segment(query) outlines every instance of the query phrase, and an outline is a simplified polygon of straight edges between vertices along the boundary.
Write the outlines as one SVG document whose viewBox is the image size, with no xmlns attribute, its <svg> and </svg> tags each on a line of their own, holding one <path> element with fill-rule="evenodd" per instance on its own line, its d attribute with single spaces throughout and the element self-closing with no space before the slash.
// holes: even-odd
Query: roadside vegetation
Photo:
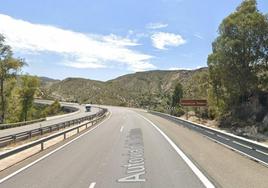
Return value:
<svg viewBox="0 0 268 188">
<path fill-rule="evenodd" d="M 28 75 L 18 76 L 21 68 L 27 64 L 21 59 L 14 58 L 11 49 L 4 42 L 4 38 L 0 35 L 0 61 L 1 65 L 0 80 L 0 87 L 1 91 L 0 102 L 1 122 L 9 122 L 24 121 L 59 113 L 60 106 L 57 102 L 49 107 L 41 107 L 33 104 L 33 98 L 37 96 L 48 99 L 53 99 L 83 103 L 91 103 L 143 108 L 172 114 L 178 116 L 183 115 L 187 109 L 180 106 L 179 102 L 181 98 L 194 99 L 206 99 L 208 103 L 208 108 L 188 108 L 187 110 L 194 111 L 195 116 L 205 119 L 216 120 L 219 126 L 240 134 L 246 134 L 254 129 L 255 134 L 260 133 L 268 134 L 268 16 L 258 11 L 256 0 L 243 0 L 237 9 L 223 20 L 218 29 L 218 36 L 212 44 L 212 53 L 208 56 L 207 63 L 208 67 L 192 70 L 163 71 L 159 70 L 142 72 L 126 75 L 104 82 L 80 78 L 67 78 L 63 81 L 46 78 L 39 78 Z"/>
<path fill-rule="evenodd" d="M 268 124 L 268 37 L 268 17 L 257 10 L 256 0 L 245 0 L 237 8 L 235 12 L 231 14 L 223 20 L 219 27 L 219 35 L 212 44 L 213 53 L 209 55 L 208 60 L 210 87 L 210 105 L 210 110 L 214 117 L 219 117 L 220 126 L 225 127 L 238 127 L 255 126 L 259 132 L 267 132 Z"/>
<path fill-rule="evenodd" d="M 212 54 L 209 55 L 207 61 L 208 67 L 208 71 L 198 72 L 192 76 L 192 78 L 184 87 L 184 95 L 193 98 L 200 98 L 207 99 L 208 103 L 208 108 L 194 109 L 196 115 L 203 118 L 216 119 L 220 127 L 230 130 L 238 134 L 250 137 L 254 137 L 259 133 L 268 135 L 268 16 L 258 11 L 256 0 L 244 0 L 237 8 L 236 10 L 223 20 L 219 27 L 218 31 L 219 35 L 212 44 Z"/>
<path fill-rule="evenodd" d="M 40 82 L 39 78 L 35 76 L 25 75 L 21 75 L 21 68 L 26 65 L 23 59 L 16 58 L 14 57 L 10 46 L 6 45 L 4 37 L 0 34 L 0 107 L 1 105 L 0 114 L 0 123 L 12 123 L 25 121 L 37 119 L 42 118 L 49 116 L 63 113 L 62 109 L 58 101 L 56 101 L 51 105 L 40 105 L 34 104 L 34 97 L 41 95 L 40 90 Z"/>
<path fill-rule="evenodd" d="M 136 107 L 164 112 L 179 116 L 185 114 L 186 108 L 179 106 L 179 102 L 180 98 L 197 99 L 206 99 L 208 102 L 208 108 L 188 108 L 189 111 L 194 111 L 195 116 L 205 119 L 216 120 L 219 126 L 243 135 L 248 134 L 254 134 L 248 132 L 263 133 L 268 134 L 268 43 L 268 17 L 257 9 L 257 2 L 254 0 L 244 0 L 237 8 L 237 9 L 223 20 L 218 29 L 218 36 L 212 44 L 212 51 L 207 60 L 208 68 L 203 68 L 195 70 L 159 71 L 138 72 L 133 74 L 122 76 L 110 81 L 105 82 L 76 78 L 68 78 L 50 85 L 45 92 L 51 97 L 63 100 L 76 101 L 84 103 L 90 102 L 94 103 Z"/>
<path fill-rule="evenodd" d="M 206 119 L 217 120 L 219 127 L 227 129 L 237 134 L 258 139 L 267 139 L 268 133 L 268 16 L 260 12 L 257 8 L 257 4 L 256 0 L 244 0 L 235 11 L 225 18 L 220 25 L 218 31 L 219 35 L 212 44 L 212 53 L 207 58 L 208 70 L 200 72 L 196 72 L 187 83 L 183 85 L 183 93 L 187 98 L 196 99 L 207 99 L 208 103 L 208 108 L 189 108 L 194 111 L 195 116 Z M 260 133 L 263 135 L 258 135 Z"/>
</svg>

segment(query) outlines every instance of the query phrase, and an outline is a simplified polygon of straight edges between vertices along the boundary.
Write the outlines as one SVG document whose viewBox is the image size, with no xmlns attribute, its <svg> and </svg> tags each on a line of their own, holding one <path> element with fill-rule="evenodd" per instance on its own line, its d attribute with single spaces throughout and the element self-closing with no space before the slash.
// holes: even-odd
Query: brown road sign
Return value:
<svg viewBox="0 0 268 188">
<path fill-rule="evenodd" d="M 189 106 L 198 107 L 207 106 L 207 100 L 202 100 L 188 99 L 181 99 L 180 104 L 183 106 Z"/>
</svg>

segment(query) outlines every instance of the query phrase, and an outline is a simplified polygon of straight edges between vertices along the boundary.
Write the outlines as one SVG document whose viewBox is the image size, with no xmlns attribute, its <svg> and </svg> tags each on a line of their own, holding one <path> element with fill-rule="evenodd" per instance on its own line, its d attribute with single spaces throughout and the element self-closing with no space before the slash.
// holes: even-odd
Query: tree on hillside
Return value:
<svg viewBox="0 0 268 188">
<path fill-rule="evenodd" d="M 179 105 L 179 103 L 183 96 L 183 88 L 181 84 L 179 83 L 177 83 L 173 92 L 171 104 L 172 107 L 177 107 L 175 106 Z"/>
<path fill-rule="evenodd" d="M 189 80 L 184 88 L 184 95 L 189 98 L 198 99 L 206 99 L 208 94 L 209 82 L 209 76 L 208 71 L 201 71 L 193 74 L 193 75 Z"/>
<path fill-rule="evenodd" d="M 6 84 L 10 93 L 6 96 L 7 104 L 7 110 L 6 114 L 5 123 L 10 123 L 19 122 L 20 118 L 21 109 L 21 105 L 19 93 L 19 89 L 20 89 L 18 85 L 18 80 L 15 78 L 12 79 L 7 81 Z"/>
<path fill-rule="evenodd" d="M 21 77 L 21 88 L 19 92 L 21 99 L 22 110 L 21 113 L 20 120 L 27 121 L 28 115 L 29 112 L 33 105 L 34 97 L 37 90 L 40 84 L 39 79 L 35 76 L 34 76 L 25 75 Z"/>
<path fill-rule="evenodd" d="M 61 110 L 61 106 L 58 100 L 55 100 L 52 104 L 45 108 L 45 109 L 42 114 L 42 116 L 46 117 L 49 116 L 54 115 L 60 112 Z"/>
<path fill-rule="evenodd" d="M 170 113 L 171 115 L 175 115 L 179 116 L 183 114 L 183 111 L 179 105 L 181 98 L 182 100 L 183 94 L 183 88 L 181 84 L 182 83 L 177 83 L 175 86 L 175 88 L 171 97 L 170 102 L 167 102 L 167 103 L 171 108 Z"/>
<path fill-rule="evenodd" d="M 1 113 L 0 121 L 2 124 L 5 120 L 5 116 L 7 108 L 7 96 L 10 92 L 10 90 L 6 87 L 6 82 L 11 79 L 15 77 L 16 77 L 17 73 L 24 64 L 24 62 L 20 59 L 18 59 L 14 58 L 11 50 L 10 46 L 6 45 L 5 43 L 5 39 L 0 33 L 0 85 Z"/>
<path fill-rule="evenodd" d="M 219 35 L 213 43 L 212 46 L 214 52 L 208 56 L 208 61 L 211 83 L 216 100 L 223 100 L 225 104 L 224 110 L 228 110 L 233 105 L 238 105 L 247 101 L 254 92 L 261 89 L 260 86 L 264 83 L 263 80 L 267 80 L 267 76 L 259 76 L 263 71 L 267 73 L 268 69 L 268 22 L 268 18 L 257 10 L 256 0 L 244 0 L 234 13 L 233 13 L 223 20 L 219 28 Z"/>
</svg>

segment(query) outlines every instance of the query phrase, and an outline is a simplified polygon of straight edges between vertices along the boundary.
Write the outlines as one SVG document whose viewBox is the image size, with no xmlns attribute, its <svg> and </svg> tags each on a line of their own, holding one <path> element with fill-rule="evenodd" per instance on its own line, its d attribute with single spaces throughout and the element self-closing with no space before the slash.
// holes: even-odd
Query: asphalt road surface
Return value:
<svg viewBox="0 0 268 188">
<path fill-rule="evenodd" d="M 107 119 L 95 128 L 84 133 L 69 142 L 62 144 L 58 147 L 33 159 L 28 159 L 20 164 L 14 166 L 8 170 L 0 172 L 0 188 L 11 188 L 15 187 L 26 188 L 74 188 L 72 187 L 81 188 L 152 188 L 179 188 L 220 187 L 256 187 L 260 188 L 264 187 L 268 188 L 268 168 L 228 149 L 219 144 L 213 142 L 207 138 L 196 132 L 157 116 L 140 111 L 116 107 L 109 107 L 111 114 Z"/>
<path fill-rule="evenodd" d="M 74 119 L 81 118 L 79 117 L 84 117 L 88 115 L 94 114 L 98 112 L 99 108 L 96 108 L 92 107 L 91 112 L 87 112 L 85 111 L 85 107 L 84 105 L 80 105 L 76 103 L 73 103 L 61 102 L 61 105 L 66 106 L 73 107 L 78 109 L 78 111 L 70 114 L 61 115 L 57 117 L 53 117 L 53 118 L 42 122 L 34 123 L 32 124 L 19 127 L 12 128 L 1 130 L 0 131 L 0 137 L 8 136 L 9 135 L 18 133 L 42 127 L 44 127 L 59 123 Z M 49 101 L 41 100 L 38 102 L 41 102 L 45 104 L 49 104 L 53 102 L 54 101 Z"/>
<path fill-rule="evenodd" d="M 112 113 L 108 119 L 95 129 L 89 132 L 65 147 L 10 178 L 0 184 L 1 188 L 10 187 L 31 188 L 35 187 L 42 188 L 52 187 L 73 188 L 104 187 L 102 188 L 125 187 L 135 188 L 138 187 L 150 187 L 154 188 L 161 187 L 205 187 L 199 178 L 183 159 L 160 133 L 160 132 L 141 116 L 130 110 L 118 108 L 109 108 Z"/>
<path fill-rule="evenodd" d="M 181 119 L 179 119 L 173 116 L 169 116 L 169 115 L 157 112 L 151 112 L 152 114 L 157 115 L 175 123 L 181 126 L 184 126 L 205 136 L 213 141 L 223 145 L 242 154 L 267 166 L 268 167 L 268 147 L 262 144 L 261 146 L 259 143 L 253 142 L 249 140 L 222 132 L 220 131 L 215 131 L 214 129 L 210 129 L 204 126 L 198 126 L 194 124 Z"/>
</svg>

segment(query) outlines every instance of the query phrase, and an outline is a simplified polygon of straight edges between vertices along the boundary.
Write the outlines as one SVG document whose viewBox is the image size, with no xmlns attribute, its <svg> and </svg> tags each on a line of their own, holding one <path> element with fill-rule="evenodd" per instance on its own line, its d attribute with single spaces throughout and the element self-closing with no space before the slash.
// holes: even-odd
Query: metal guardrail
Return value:
<svg viewBox="0 0 268 188">
<path fill-rule="evenodd" d="M 84 121 L 90 120 L 94 120 L 94 118 L 102 116 L 103 114 L 107 112 L 107 109 L 102 109 L 102 110 L 95 114 L 87 116 L 80 118 L 75 119 L 64 122 L 59 123 L 44 127 L 42 127 L 14 134 L 2 137 L 0 137 L 0 147 L 3 147 L 8 145 L 12 143 L 16 143 L 16 142 L 28 139 L 34 136 L 42 135 L 46 133 L 53 132 L 51 131 L 59 130 L 63 128 L 69 127 L 74 125 L 79 124 Z"/>
<path fill-rule="evenodd" d="M 77 130 L 77 133 L 79 133 L 79 129 L 84 126 L 85 126 L 87 129 L 89 124 L 93 125 L 97 123 L 103 119 L 106 115 L 107 109 L 102 109 L 101 111 L 96 114 L 86 117 L 83 121 L 89 120 L 91 121 L 82 124 L 78 126 L 73 127 L 69 129 L 54 134 L 38 140 L 18 147 L 8 151 L 1 154 L 0 155 L 0 160 L 13 155 L 30 148 L 39 145 L 41 145 L 41 150 L 44 150 L 44 143 L 50 140 L 63 135 L 65 140 L 66 138 L 66 134 L 75 130 Z M 82 120 L 82 118 L 80 118 L 76 120 Z M 93 118 L 98 117 L 95 119 Z"/>
<path fill-rule="evenodd" d="M 28 125 L 34 123 L 36 123 L 41 122 L 46 120 L 46 118 L 42 118 L 34 120 L 20 122 L 12 123 L 0 124 L 0 130 L 10 128 L 18 127 Z M 66 106 L 62 105 L 61 107 L 65 110 L 66 114 L 74 112 L 80 110 L 76 107 L 70 106 Z M 36 101 L 35 102 L 37 104 L 44 105 L 48 105 L 47 104 Z"/>
<path fill-rule="evenodd" d="M 10 128 L 18 127 L 28 125 L 34 123 L 36 123 L 41 122 L 46 120 L 46 118 L 41 118 L 39 119 L 28 121 L 13 123 L 4 124 L 0 124 L 0 130 Z"/>
<path fill-rule="evenodd" d="M 154 111 L 150 111 L 150 113 L 164 118 L 174 122 L 183 126 L 190 129 L 200 133 L 204 135 L 210 139 L 227 147 L 249 157 L 254 160 L 268 166 L 268 147 L 254 141 L 228 133 L 199 124 L 188 121 L 171 115 L 158 112 Z"/>
</svg>

